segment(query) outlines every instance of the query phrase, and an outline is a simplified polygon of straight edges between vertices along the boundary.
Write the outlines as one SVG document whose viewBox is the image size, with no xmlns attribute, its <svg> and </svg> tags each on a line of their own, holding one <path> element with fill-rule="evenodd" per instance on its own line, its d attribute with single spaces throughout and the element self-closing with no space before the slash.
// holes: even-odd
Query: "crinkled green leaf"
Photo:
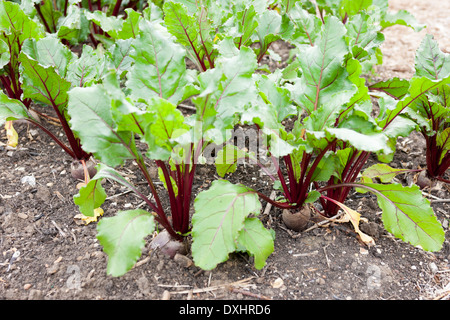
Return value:
<svg viewBox="0 0 450 320">
<path fill-rule="evenodd" d="M 311 46 L 315 44 L 317 38 L 320 32 L 322 23 L 320 19 L 316 14 L 312 14 L 303 8 L 300 2 L 296 2 L 291 8 L 286 15 L 288 19 L 283 16 L 282 27 L 281 25 L 280 35 L 283 39 L 288 41 L 297 46 L 302 46 L 307 45 Z"/>
<path fill-rule="evenodd" d="M 176 104 L 180 102 L 183 98 L 185 89 L 188 84 L 185 61 L 185 51 L 182 46 L 174 42 L 172 37 L 163 26 L 156 22 L 150 22 L 144 21 L 141 25 L 141 30 L 140 37 L 133 44 L 134 52 L 131 56 L 135 61 L 127 76 L 128 80 L 126 85 L 131 90 L 131 97 L 136 99 L 141 98 L 145 99 L 151 96 L 158 96 L 166 99 Z"/>
<path fill-rule="evenodd" d="M 187 129 L 187 126 L 184 125 L 184 117 L 180 110 L 177 109 L 176 105 L 175 105 L 164 99 L 157 98 L 152 101 L 146 109 L 154 112 L 156 116 L 156 120 L 152 124 L 150 129 L 152 134 L 159 139 L 164 142 L 173 138 L 174 138 L 177 130 Z"/>
<path fill-rule="evenodd" d="M 5 63 L 5 59 L 9 62 L 15 77 L 15 80 L 18 84 L 19 78 L 19 63 L 18 59 L 23 43 L 28 39 L 39 39 L 43 37 L 44 33 L 42 25 L 28 17 L 26 14 L 18 4 L 10 1 L 0 1 L 0 31 L 0 39 L 8 46 L 5 48 L 2 44 L 2 51 L 6 49 L 7 54 L 2 52 L 1 57 L 2 63 Z"/>
<path fill-rule="evenodd" d="M 41 24 L 38 23 L 26 15 L 21 8 L 19 4 L 9 1 L 0 1 L 0 29 L 16 35 L 18 40 L 21 45 L 26 39 L 38 39 L 44 36 L 43 28 Z"/>
<path fill-rule="evenodd" d="M 343 141 L 347 141 L 348 142 L 357 149 L 372 152 L 377 152 L 381 151 L 385 153 L 390 153 L 391 150 L 387 143 L 387 139 L 385 135 L 381 133 L 374 133 L 370 135 L 360 133 L 354 130 L 346 128 L 327 128 L 326 131 L 335 137 Z"/>
<path fill-rule="evenodd" d="M 413 107 L 425 97 L 425 95 L 442 86 L 450 83 L 450 76 L 443 79 L 436 80 L 432 80 L 425 77 L 414 77 L 410 80 L 410 84 L 409 93 L 401 100 L 397 104 L 394 108 L 386 112 L 386 117 L 379 121 L 379 125 L 384 128 L 388 126 L 397 116 L 407 108 Z"/>
<path fill-rule="evenodd" d="M 317 167 L 313 173 L 311 179 L 311 181 L 328 181 L 333 174 L 338 170 L 337 158 L 332 154 L 327 154 L 322 158 Z"/>
<path fill-rule="evenodd" d="M 352 16 L 357 14 L 366 9 L 372 5 L 372 0 L 342 0 L 340 4 L 340 12 L 342 17 L 345 17 L 345 15 Z"/>
<path fill-rule="evenodd" d="M 284 130 L 284 127 L 281 122 L 289 116 L 297 114 L 297 110 L 290 100 L 290 94 L 288 89 L 277 86 L 275 82 L 265 75 L 261 75 L 256 79 L 256 83 L 259 94 L 258 99 L 241 115 L 241 123 L 254 123 L 258 124 L 260 128 L 268 128 L 274 130 Z"/>
<path fill-rule="evenodd" d="M 96 180 L 100 180 L 105 179 L 112 180 L 123 186 L 136 193 L 136 194 L 140 194 L 137 188 L 120 174 L 118 171 L 102 163 L 99 163 L 96 167 L 97 172 L 96 172 L 95 176 L 91 178 L 91 181 Z"/>
<path fill-rule="evenodd" d="M 10 55 L 8 46 L 6 42 L 1 39 L 0 40 L 0 69 L 2 69 L 10 60 Z"/>
<path fill-rule="evenodd" d="M 450 54 L 442 52 L 439 47 L 438 43 L 430 33 L 425 36 L 416 52 L 415 61 L 415 76 L 420 77 L 426 77 L 435 80 L 444 79 L 450 75 Z"/>
<path fill-rule="evenodd" d="M 124 74 L 129 71 L 131 67 L 135 60 L 131 56 L 134 55 L 134 46 L 133 48 L 134 39 L 119 39 L 114 42 L 114 44 L 108 48 L 108 52 L 106 54 L 110 56 L 110 64 L 111 64 L 110 68 L 112 67 L 121 78 Z"/>
<path fill-rule="evenodd" d="M 94 49 L 90 46 L 84 44 L 82 52 L 79 58 L 73 60 L 69 65 L 66 79 L 71 82 L 72 86 L 77 87 L 75 86 L 81 87 L 88 86 L 95 83 L 99 81 L 105 73 L 108 65 L 108 62 L 103 52 L 97 49 Z"/>
<path fill-rule="evenodd" d="M 233 10 L 228 20 L 222 25 L 223 33 L 227 36 L 232 37 L 235 45 L 238 49 L 242 46 L 250 46 L 253 41 L 253 36 L 258 25 L 258 13 L 253 4 L 249 4 L 245 2 L 240 2 L 233 6 Z M 222 37 L 219 34 L 218 37 Z"/>
<path fill-rule="evenodd" d="M 362 12 L 353 16 L 352 16 L 346 24 L 346 27 L 348 31 L 346 38 L 354 58 L 360 61 L 363 61 L 369 59 L 375 55 L 375 50 L 380 47 L 384 40 L 384 35 L 380 32 L 380 28 L 369 14 Z"/>
<path fill-rule="evenodd" d="M 86 17 L 84 13 L 84 9 L 80 9 L 77 4 L 73 4 L 68 6 L 66 16 L 59 19 L 57 26 L 58 28 L 57 35 L 60 39 L 64 39 L 68 40 L 70 44 L 74 45 L 86 41 L 90 32 L 90 24 Z"/>
<path fill-rule="evenodd" d="M 271 43 L 281 38 L 279 34 L 281 26 L 281 16 L 274 10 L 266 10 L 260 15 L 258 25 L 256 29 L 256 34 L 258 37 L 260 46 L 258 56 L 265 54 Z"/>
<path fill-rule="evenodd" d="M 165 15 L 164 23 L 170 33 L 176 37 L 177 41 L 185 47 L 189 57 L 197 66 L 202 71 L 213 67 L 213 60 L 209 61 L 209 60 L 213 54 L 213 39 L 211 36 L 211 22 L 208 16 L 208 10 L 201 5 L 199 5 L 195 13 L 189 13 L 187 6 L 181 3 L 170 1 L 165 1 L 163 8 Z"/>
<path fill-rule="evenodd" d="M 114 276 L 121 276 L 131 269 L 137 261 L 141 255 L 142 249 L 145 245 L 145 238 L 154 231 L 155 227 L 154 218 L 149 212 L 139 209 L 134 210 L 120 211 L 115 217 L 104 217 L 98 224 L 97 230 L 98 230 L 97 238 L 102 246 L 104 251 L 108 256 L 107 274 Z"/>
<path fill-rule="evenodd" d="M 450 127 L 444 130 L 437 133 L 436 142 L 438 147 L 442 148 L 441 157 L 438 162 L 441 163 L 446 154 L 450 153 Z"/>
<path fill-rule="evenodd" d="M 45 68 L 49 67 L 53 67 L 56 72 L 63 78 L 66 77 L 68 66 L 74 58 L 76 58 L 75 54 L 66 46 L 62 44 L 60 40 L 52 36 L 48 36 L 39 40 L 31 39 L 25 41 L 22 47 L 22 52 L 26 54 L 29 58 L 38 62 L 40 66 Z"/>
<path fill-rule="evenodd" d="M 252 50 L 244 46 L 241 50 L 236 50 L 233 55 L 221 56 L 217 59 L 215 68 L 201 73 L 198 78 L 199 82 L 200 94 L 192 100 L 197 108 L 197 119 L 202 122 L 203 130 L 215 129 L 215 136 L 219 131 L 222 136 L 219 140 L 223 142 L 227 129 L 232 129 L 237 122 L 237 115 L 242 114 L 251 103 L 257 99 L 257 92 L 253 75 L 257 67 L 256 56 Z M 221 44 L 227 41 L 232 41 L 232 38 L 221 42 Z"/>
<path fill-rule="evenodd" d="M 97 10 L 93 12 L 86 12 L 87 19 L 92 21 L 98 25 L 110 36 L 114 39 L 123 39 L 136 38 L 139 33 L 139 24 L 142 18 L 140 13 L 137 12 L 132 9 L 129 8 L 125 9 L 126 15 L 126 20 L 119 17 L 111 16 L 104 12 Z"/>
<path fill-rule="evenodd" d="M 228 257 L 229 253 L 236 251 L 237 247 L 236 242 L 245 224 L 245 220 L 251 213 L 257 214 L 261 211 L 261 206 L 257 194 L 252 190 L 242 185 L 236 185 L 224 180 L 215 180 L 209 189 L 201 192 L 196 198 L 194 204 L 195 212 L 192 218 L 192 254 L 195 264 L 203 269 L 208 270 L 215 268 L 220 263 L 225 261 Z"/>
<path fill-rule="evenodd" d="M 362 66 L 359 60 L 352 58 L 347 61 L 347 65 L 348 79 L 357 87 L 357 91 L 352 97 L 348 103 L 348 105 L 353 107 L 348 107 L 345 111 L 340 113 L 340 117 L 341 119 L 345 118 L 348 114 L 351 114 L 353 110 L 358 109 L 358 105 L 362 107 L 370 103 L 369 111 L 369 115 L 372 109 L 372 104 L 370 100 L 369 91 L 366 85 L 366 80 L 363 75 Z"/>
<path fill-rule="evenodd" d="M 262 131 L 266 137 L 268 145 L 269 150 L 271 155 L 276 158 L 285 156 L 291 154 L 295 149 L 294 145 L 287 141 L 286 136 L 283 136 L 284 131 L 277 130 L 273 130 L 268 128 L 263 128 Z"/>
</svg>

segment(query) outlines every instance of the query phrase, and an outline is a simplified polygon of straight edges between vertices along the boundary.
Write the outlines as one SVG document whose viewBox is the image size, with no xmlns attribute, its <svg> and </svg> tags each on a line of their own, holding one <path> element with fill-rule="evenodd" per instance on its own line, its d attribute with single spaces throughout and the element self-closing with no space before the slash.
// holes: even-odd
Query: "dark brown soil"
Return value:
<svg viewBox="0 0 450 320">
<path fill-rule="evenodd" d="M 0 145 L 0 299 L 59 299 L 74 300 L 83 299 L 128 300 L 151 299 L 229 299 L 233 300 L 254 299 L 294 300 L 307 299 L 345 300 L 350 299 L 384 300 L 449 299 L 450 289 L 450 245 L 448 233 L 450 203 L 434 201 L 432 205 L 446 232 L 446 240 L 440 253 L 428 253 L 392 237 L 383 228 L 379 209 L 373 197 L 351 194 L 347 205 L 358 210 L 367 221 L 361 224 L 362 230 L 375 238 L 376 246 L 369 248 L 359 242 L 350 224 L 333 224 L 299 233 L 288 231 L 281 221 L 281 211 L 273 208 L 260 216 L 265 225 L 276 232 L 275 249 L 262 270 L 255 270 L 251 258 L 242 254 L 233 254 L 228 261 L 211 271 L 203 271 L 190 263 L 189 259 L 171 259 L 146 247 L 138 264 L 125 276 L 114 278 L 106 274 L 107 257 L 96 239 L 96 223 L 84 225 L 74 218 L 79 213 L 72 199 L 77 192 L 77 182 L 70 177 L 70 159 L 44 133 L 19 122 L 15 126 L 20 138 L 19 147 L 12 151 Z M 411 57 L 422 38 L 405 27 L 394 27 L 384 48 L 386 64 L 378 71 L 381 78 L 396 75 L 395 70 L 406 70 L 401 76 L 411 76 L 412 66 Z M 425 166 L 423 141 L 419 135 L 413 134 L 398 142 L 398 152 L 391 166 L 412 169 Z M 141 202 L 137 197 L 108 180 L 105 185 L 109 198 L 102 207 L 106 216 L 113 216 L 118 210 L 140 206 Z M 406 8 L 424 23 L 431 25 L 443 15 L 442 4 L 425 7 L 428 12 L 425 16 L 418 0 L 400 1 L 389 1 L 394 9 Z M 255 172 L 249 174 L 250 167 L 243 167 L 229 178 L 236 183 L 240 182 L 270 194 L 271 186 Z M 210 182 L 216 178 L 214 168 L 200 165 L 195 182 L 195 193 L 209 187 Z M 439 184 L 432 189 L 423 190 L 430 195 L 430 200 L 450 199 L 449 186 Z M 134 181 L 140 181 L 140 176 L 133 171 L 133 163 L 118 169 Z M 399 181 L 407 185 L 415 181 L 412 174 L 399 177 Z M 27 176 L 34 176 L 35 185 L 31 185 L 23 179 Z M 448 35 L 439 34 L 445 44 L 449 45 Z M 21 255 L 10 264 L 12 256 L 18 251 Z M 5 133 L 2 129 L 0 137 L 4 141 Z"/>
</svg>

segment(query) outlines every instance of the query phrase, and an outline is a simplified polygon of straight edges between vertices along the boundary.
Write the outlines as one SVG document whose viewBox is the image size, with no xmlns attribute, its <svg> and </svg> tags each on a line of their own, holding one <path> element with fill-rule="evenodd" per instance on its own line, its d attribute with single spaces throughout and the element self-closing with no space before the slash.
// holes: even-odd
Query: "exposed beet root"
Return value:
<svg viewBox="0 0 450 320">
<path fill-rule="evenodd" d="M 85 176 L 84 169 L 82 162 L 78 160 L 74 160 L 71 164 L 71 174 L 74 179 L 83 180 L 85 180 Z M 90 179 L 91 178 L 96 174 L 95 163 L 91 160 L 90 160 L 85 161 L 85 162 Z"/>
<path fill-rule="evenodd" d="M 420 188 L 421 189 L 428 187 L 433 187 L 435 183 L 429 176 L 426 170 L 422 170 L 417 176 L 417 181 L 416 183 Z"/>
<path fill-rule="evenodd" d="M 295 212 L 290 211 L 292 210 L 284 209 L 282 215 L 282 219 L 285 225 L 290 229 L 297 232 L 302 231 L 306 228 L 311 217 L 311 211 L 308 205 L 300 209 L 302 210 Z"/>
<path fill-rule="evenodd" d="M 158 249 L 164 254 L 172 258 L 177 254 L 187 255 L 187 249 L 185 243 L 177 240 L 174 240 L 166 230 L 162 230 L 157 236 L 155 236 L 151 243 L 151 249 Z"/>
</svg>

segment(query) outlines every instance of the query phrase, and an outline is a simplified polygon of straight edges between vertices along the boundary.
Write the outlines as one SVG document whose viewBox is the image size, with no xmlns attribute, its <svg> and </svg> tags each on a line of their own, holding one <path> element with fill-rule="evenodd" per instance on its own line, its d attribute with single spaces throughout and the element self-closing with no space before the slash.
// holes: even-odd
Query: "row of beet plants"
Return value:
<svg viewBox="0 0 450 320">
<path fill-rule="evenodd" d="M 195 264 L 204 269 L 213 269 L 235 251 L 245 252 L 254 257 L 255 268 L 262 268 L 274 249 L 274 232 L 265 228 L 258 217 L 263 201 L 282 209 L 285 225 L 300 231 L 310 215 L 310 207 L 321 203 L 320 214 L 333 218 L 341 209 L 346 219 L 352 222 L 361 239 L 369 245 L 374 241 L 358 229 L 359 213 L 344 204 L 351 190 L 373 193 L 377 198 L 386 230 L 407 242 L 431 251 L 439 251 L 444 240 L 444 232 L 430 205 L 417 185 L 407 186 L 392 182 L 395 176 L 407 172 L 387 165 L 394 158 L 396 141 L 417 129 L 427 141 L 425 176 L 446 182 L 445 174 L 450 164 L 449 92 L 450 57 L 441 51 L 431 36 L 426 36 L 416 54 L 416 73 L 411 80 L 393 79 L 369 84 L 364 77 L 382 58 L 380 47 L 384 39 L 382 29 L 398 23 L 420 31 L 421 27 L 407 11 L 389 12 L 386 0 L 360 1 L 242 1 L 166 1 L 158 6 L 150 2 L 31 1 L 20 3 L 0 1 L 0 75 L 4 89 L 0 96 L 0 121 L 26 120 L 40 128 L 58 143 L 81 167 L 81 174 L 75 170 L 73 175 L 86 181 L 73 200 L 85 216 L 94 216 L 107 197 L 102 181 L 107 179 L 129 188 L 145 202 L 147 208 L 122 211 L 111 217 L 104 217 L 98 224 L 98 238 L 109 258 L 107 272 L 117 277 L 129 271 L 139 258 L 147 236 L 162 228 L 153 243 L 170 256 L 185 251 L 188 241 Z M 271 178 L 280 196 L 274 199 L 251 187 L 221 179 L 213 181 L 208 191 L 195 190 L 194 181 L 198 166 L 208 161 L 212 149 L 217 173 L 223 178 L 241 169 L 240 162 L 250 162 Z M 37 104 L 52 107 L 67 138 L 62 140 L 33 115 Z M 262 62 L 265 56 L 275 61 L 280 57 L 269 48 L 277 40 L 286 41 L 291 48 L 291 57 L 284 69 L 270 70 Z M 256 151 L 233 144 L 234 129 L 247 125 L 253 126 L 261 144 Z M 131 164 L 146 181 L 147 193 L 122 176 L 118 168 Z M 165 189 L 158 188 L 150 172 L 149 164 L 156 166 Z M 177 106 L 188 100 L 196 110 L 192 115 L 184 115 Z M 93 169 L 86 164 L 92 156 L 100 163 Z M 371 154 L 380 162 L 366 168 Z M 375 110 L 373 100 L 377 100 L 379 108 Z"/>
</svg>

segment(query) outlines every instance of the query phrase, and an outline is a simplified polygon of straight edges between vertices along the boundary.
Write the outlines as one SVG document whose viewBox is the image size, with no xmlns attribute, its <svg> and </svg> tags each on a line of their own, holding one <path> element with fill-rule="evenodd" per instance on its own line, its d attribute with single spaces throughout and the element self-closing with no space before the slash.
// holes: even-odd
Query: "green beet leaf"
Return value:
<svg viewBox="0 0 450 320">
<path fill-rule="evenodd" d="M 87 185 L 81 188 L 78 194 L 73 197 L 75 205 L 78 205 L 80 212 L 84 215 L 94 217 L 94 209 L 98 208 L 102 205 L 106 198 L 106 193 L 104 189 L 101 184 L 101 179 L 92 179 Z"/>
<path fill-rule="evenodd" d="M 311 114 L 309 121 L 305 121 L 308 129 L 320 131 L 325 127 L 330 125 L 334 122 L 333 115 L 337 115 L 341 107 L 348 102 L 355 92 L 356 88 L 353 83 L 349 80 L 347 72 L 343 65 L 344 56 L 348 53 L 348 48 L 344 37 L 346 30 L 343 24 L 334 17 L 330 17 L 325 20 L 320 36 L 317 40 L 315 46 L 307 48 L 301 51 L 299 55 L 300 67 L 302 71 L 302 76 L 295 86 L 291 89 L 293 97 L 297 104 L 303 108 L 309 114 Z"/>
<path fill-rule="evenodd" d="M 7 42 L 16 49 L 15 54 L 18 54 L 20 45 L 27 39 L 38 39 L 44 36 L 44 33 L 42 25 L 32 19 L 21 9 L 19 4 L 9 1 L 0 1 L 0 30 L 7 31 L 0 36 L 14 41 Z"/>
<path fill-rule="evenodd" d="M 123 77 L 130 69 L 135 60 L 130 56 L 134 54 L 134 46 L 133 48 L 134 39 L 119 39 L 107 50 L 109 51 L 105 54 L 110 56 L 110 68 L 114 69 L 119 77 Z"/>
<path fill-rule="evenodd" d="M 450 152 L 450 127 L 442 131 L 437 134 L 436 140 L 437 146 L 441 148 L 442 150 L 441 157 L 439 160 L 439 164 L 445 156 L 447 154 Z"/>
<path fill-rule="evenodd" d="M 395 25 L 400 25 L 409 27 L 415 31 L 418 32 L 425 28 L 425 25 L 418 22 L 414 16 L 406 10 L 399 10 L 397 13 L 387 12 L 380 24 L 383 29 Z"/>
<path fill-rule="evenodd" d="M 208 17 L 208 10 L 201 5 L 197 7 L 195 12 L 189 12 L 188 8 L 182 3 L 170 1 L 165 1 L 163 8 L 165 15 L 164 22 L 169 32 L 176 37 L 177 41 L 186 48 L 189 59 L 195 63 L 199 70 L 203 71 L 214 67 L 213 56 L 213 40 L 211 37 L 211 21 Z"/>
<path fill-rule="evenodd" d="M 385 117 L 379 121 L 380 127 L 385 128 L 401 113 L 406 109 L 414 107 L 419 102 L 423 99 L 425 99 L 425 95 L 430 93 L 446 84 L 450 83 L 450 76 L 442 79 L 434 80 L 430 79 L 426 77 L 418 77 L 414 76 L 410 81 L 410 86 L 408 94 L 401 100 L 397 104 L 395 107 L 389 110 L 386 110 Z"/>
<path fill-rule="evenodd" d="M 437 80 L 447 78 L 450 74 L 450 54 L 442 52 L 439 47 L 438 43 L 430 33 L 425 36 L 416 52 L 415 61 L 415 75 L 418 77 L 426 77 L 433 80 Z"/>
<path fill-rule="evenodd" d="M 348 31 L 346 37 L 354 58 L 360 61 L 363 61 L 370 58 L 375 55 L 375 50 L 380 47 L 380 46 L 384 40 L 384 35 L 380 31 L 380 27 L 374 23 L 373 18 L 367 13 L 362 12 L 352 17 L 351 17 L 346 25 Z"/>
<path fill-rule="evenodd" d="M 139 195 L 141 194 L 136 187 L 127 180 L 116 170 L 100 162 L 96 167 L 97 172 L 91 179 L 87 185 L 81 188 L 78 194 L 74 196 L 74 203 L 78 205 L 81 212 L 82 213 L 87 216 L 94 216 L 94 210 L 102 205 L 106 198 L 106 194 L 101 182 L 104 179 L 112 180 L 118 183 Z"/>
<path fill-rule="evenodd" d="M 247 218 L 244 223 L 244 226 L 240 232 L 237 241 L 238 245 L 244 247 L 246 252 L 247 252 L 254 257 L 254 264 L 256 269 L 262 269 L 266 264 L 267 258 L 271 255 L 274 250 L 274 240 L 271 231 L 265 228 L 262 223 L 258 218 Z"/>
<path fill-rule="evenodd" d="M 440 251 L 445 237 L 444 230 L 434 214 L 429 202 L 422 195 L 418 186 L 405 187 L 399 184 L 374 184 L 368 183 L 364 186 L 374 189 L 377 197 L 378 203 L 383 212 L 382 218 L 385 228 L 395 236 L 415 246 L 419 246 L 426 251 Z"/>
<path fill-rule="evenodd" d="M 368 178 L 370 179 L 379 178 L 382 183 L 386 183 L 391 182 L 394 177 L 398 175 L 410 171 L 406 169 L 397 169 L 393 168 L 386 164 L 375 164 L 368 168 L 363 171 L 362 175 L 362 179 L 366 180 Z"/>
<path fill-rule="evenodd" d="M 172 37 L 163 26 L 156 22 L 143 21 L 141 25 L 141 30 L 140 37 L 133 43 L 134 51 L 131 55 L 135 62 L 127 76 L 128 80 L 126 84 L 131 92 L 131 97 L 135 99 L 142 98 L 146 99 L 151 96 L 157 96 L 168 100 L 176 104 L 183 100 L 185 88 L 188 84 L 188 80 L 185 62 L 185 51 L 182 46 L 174 42 Z"/>
<path fill-rule="evenodd" d="M 195 264 L 203 269 L 208 270 L 215 268 L 217 264 L 226 261 L 230 253 L 236 251 L 237 247 L 236 242 L 245 223 L 246 218 L 252 213 L 257 214 L 260 212 L 261 206 L 256 193 L 252 190 L 242 185 L 236 185 L 224 180 L 215 180 L 209 189 L 200 193 L 195 200 L 194 204 L 195 212 L 192 218 L 192 253 Z"/>
<path fill-rule="evenodd" d="M 76 56 L 67 46 L 63 45 L 60 40 L 52 36 L 48 36 L 39 40 L 31 39 L 24 41 L 22 48 L 22 52 L 26 54 L 28 58 L 37 61 L 43 68 L 54 67 L 54 69 L 62 78 L 66 77 L 68 66 Z"/>
<path fill-rule="evenodd" d="M 57 26 L 58 27 L 57 34 L 58 38 L 67 40 L 71 45 L 75 45 L 83 42 L 87 39 L 90 32 L 90 27 L 89 20 L 86 18 L 84 9 L 79 8 L 77 4 L 68 5 L 67 12 L 66 16 L 59 19 Z"/>
<path fill-rule="evenodd" d="M 369 89 L 373 91 L 378 91 L 383 92 L 396 99 L 401 99 L 408 93 L 409 85 L 409 81 L 404 79 L 395 78 L 390 79 L 385 81 L 381 81 L 373 84 L 369 86 Z"/>
<path fill-rule="evenodd" d="M 255 83 L 253 76 L 257 66 L 256 56 L 251 48 L 243 47 L 238 51 L 234 46 L 231 38 L 227 38 L 219 43 L 219 50 L 224 50 L 224 47 L 231 48 L 235 48 L 225 55 L 222 55 L 217 59 L 215 68 L 201 73 L 198 77 L 200 94 L 192 100 L 197 107 L 196 120 L 202 122 L 202 129 L 205 134 L 204 137 L 208 137 L 207 130 L 213 130 L 215 133 L 208 136 L 217 141 L 216 143 L 223 143 L 226 136 L 227 129 L 232 129 L 238 120 L 237 115 L 245 114 L 245 110 L 257 99 L 257 92 Z M 228 45 L 232 42 L 232 46 Z"/>
<path fill-rule="evenodd" d="M 27 119 L 31 118 L 27 111 L 26 107 L 19 100 L 10 98 L 2 92 L 0 90 L 0 125 L 7 121 L 14 120 Z"/>
<path fill-rule="evenodd" d="M 68 67 L 67 75 L 66 79 L 70 81 L 73 87 L 82 87 L 89 86 L 99 81 L 106 71 L 108 61 L 105 55 L 99 49 L 94 49 L 90 46 L 84 44 L 83 50 L 79 58 L 72 60 Z"/>
<path fill-rule="evenodd" d="M 85 151 L 93 153 L 97 159 L 109 165 L 114 167 L 123 163 L 127 159 L 134 159 L 138 156 L 134 140 L 134 133 L 130 131 L 117 131 L 118 125 L 114 120 L 111 109 L 112 100 L 107 91 L 102 85 L 95 85 L 95 86 L 83 88 L 77 87 L 70 90 L 69 95 L 68 112 L 71 118 L 70 122 L 72 130 L 76 132 L 82 143 Z"/>
<path fill-rule="evenodd" d="M 283 18 L 280 32 L 280 36 L 285 40 L 299 47 L 304 46 L 313 46 L 320 32 L 322 23 L 319 18 L 314 14 L 309 13 L 307 10 L 303 9 L 300 2 L 296 2 L 287 13 L 288 19 Z"/>
<path fill-rule="evenodd" d="M 6 65 L 7 65 L 10 60 L 10 57 L 9 48 L 6 42 L 4 41 L 0 38 L 0 70 Z"/>
<path fill-rule="evenodd" d="M 20 78 L 22 83 L 24 97 L 30 98 L 44 103 L 62 111 L 66 108 L 71 83 L 64 78 L 67 70 L 67 65 L 72 57 L 71 53 L 62 48 L 62 44 L 57 44 L 56 40 L 50 39 L 44 39 L 40 40 L 36 43 L 34 39 L 29 39 L 24 42 L 23 49 L 19 57 L 21 64 L 20 68 L 21 72 Z M 51 50 L 51 53 L 45 54 L 46 49 Z"/>
<path fill-rule="evenodd" d="M 97 238 L 102 246 L 104 251 L 108 256 L 107 273 L 115 277 L 123 275 L 132 268 L 141 255 L 141 251 L 145 244 L 145 238 L 154 231 L 155 227 L 154 218 L 151 213 L 140 209 L 124 211 L 119 211 L 115 217 L 104 217 L 98 224 L 97 230 L 98 230 Z"/>
</svg>

